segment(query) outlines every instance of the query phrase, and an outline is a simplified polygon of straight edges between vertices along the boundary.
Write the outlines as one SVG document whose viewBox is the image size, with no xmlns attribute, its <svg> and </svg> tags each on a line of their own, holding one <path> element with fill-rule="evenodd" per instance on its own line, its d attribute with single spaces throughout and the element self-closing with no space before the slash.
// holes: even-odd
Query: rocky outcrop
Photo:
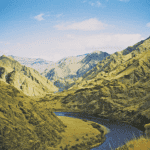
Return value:
<svg viewBox="0 0 150 150">
<path fill-rule="evenodd" d="M 0 78 L 3 79 L 5 78 L 6 72 L 5 68 L 4 67 L 0 67 Z"/>
<path fill-rule="evenodd" d="M 149 138 L 150 138 L 150 122 L 149 124 L 145 124 L 144 128 L 145 128 L 146 137 Z"/>
</svg>

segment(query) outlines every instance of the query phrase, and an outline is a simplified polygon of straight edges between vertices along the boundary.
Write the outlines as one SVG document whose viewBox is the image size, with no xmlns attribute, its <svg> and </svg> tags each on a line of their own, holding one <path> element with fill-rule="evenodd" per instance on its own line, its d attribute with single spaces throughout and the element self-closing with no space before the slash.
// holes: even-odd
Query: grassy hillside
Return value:
<svg viewBox="0 0 150 150">
<path fill-rule="evenodd" d="M 150 148 L 150 139 L 143 137 L 145 136 L 140 136 L 139 138 L 135 138 L 129 141 L 126 141 L 128 142 L 124 145 L 116 149 L 117 150 L 149 150 Z"/>
<path fill-rule="evenodd" d="M 107 132 L 106 128 L 96 123 L 89 121 L 84 120 L 65 117 L 57 117 L 48 106 L 43 103 L 39 103 L 35 97 L 33 98 L 26 96 L 23 92 L 18 90 L 13 86 L 6 83 L 0 80 L 0 140 L 0 149 L 5 150 L 76 150 L 89 149 L 93 147 L 97 146 L 101 144 L 106 140 L 105 135 Z"/>
<path fill-rule="evenodd" d="M 1 141 L 0 145 L 2 149 L 7 150 L 18 150 L 22 149 L 23 150 L 46 149 L 46 147 L 54 147 L 60 143 L 62 137 L 61 136 L 61 132 L 65 130 L 65 125 L 59 120 L 51 110 L 43 106 L 40 107 L 40 106 L 36 104 L 34 99 L 31 99 L 25 95 L 23 93 L 12 86 L 3 82 L 4 81 L 0 81 L 0 135 Z"/>
<path fill-rule="evenodd" d="M 3 55 L 3 56 L 0 57 L 0 80 L 1 80 L 15 86 L 17 89 L 22 91 L 26 94 L 30 96 L 42 96 L 46 94 L 46 93 L 53 92 L 58 90 L 58 88 L 54 86 L 52 82 L 51 82 L 46 78 L 42 76 L 35 70 L 31 68 L 25 67 L 27 66 L 23 66 L 18 62 L 13 59 L 14 58 L 8 57 L 7 57 Z"/>
<path fill-rule="evenodd" d="M 136 44 L 132 47 L 130 47 L 121 52 L 118 52 L 110 56 L 106 57 L 106 59 L 99 62 L 98 65 L 88 72 L 81 78 L 79 78 L 74 86 L 67 91 L 62 92 L 55 95 L 46 96 L 45 98 L 41 99 L 41 101 L 45 101 L 45 103 L 51 102 L 51 107 L 58 109 L 64 109 L 67 111 L 82 111 L 110 118 L 116 120 L 129 123 L 143 130 L 144 130 L 144 124 L 150 122 L 150 69 L 150 38 L 147 39 Z"/>
</svg>

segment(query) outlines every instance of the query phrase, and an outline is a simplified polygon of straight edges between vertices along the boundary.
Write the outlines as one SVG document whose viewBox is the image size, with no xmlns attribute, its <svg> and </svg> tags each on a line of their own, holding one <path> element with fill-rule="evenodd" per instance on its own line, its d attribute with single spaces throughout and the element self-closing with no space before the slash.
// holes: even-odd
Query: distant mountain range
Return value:
<svg viewBox="0 0 150 150">
<path fill-rule="evenodd" d="M 95 51 L 95 52 L 82 55 L 74 56 L 67 57 L 60 60 L 55 63 L 51 61 L 48 61 L 41 59 L 26 58 L 13 56 L 12 55 L 10 56 L 19 62 L 23 65 L 36 69 L 38 71 L 44 76 L 48 79 L 52 81 L 59 89 L 59 91 L 70 88 L 75 82 L 75 80 L 83 75 L 88 71 L 95 67 L 98 62 L 102 60 L 109 55 L 108 53 L 99 51 Z"/>
<path fill-rule="evenodd" d="M 30 67 L 36 70 L 40 73 L 41 73 L 46 69 L 52 66 L 54 66 L 55 63 L 51 61 L 49 61 L 39 58 L 31 58 L 21 57 L 10 55 L 8 56 L 11 57 L 23 65 L 28 66 L 26 67 Z"/>
</svg>

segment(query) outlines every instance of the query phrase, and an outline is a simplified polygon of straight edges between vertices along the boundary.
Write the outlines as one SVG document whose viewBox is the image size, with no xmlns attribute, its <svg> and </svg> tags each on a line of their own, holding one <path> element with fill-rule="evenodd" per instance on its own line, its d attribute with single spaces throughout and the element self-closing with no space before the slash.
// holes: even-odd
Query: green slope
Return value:
<svg viewBox="0 0 150 150">
<path fill-rule="evenodd" d="M 53 147 L 58 144 L 60 143 L 62 137 L 61 136 L 61 132 L 65 130 L 65 125 L 59 120 L 51 110 L 43 106 L 40 106 L 36 104 L 34 99 L 31 99 L 25 95 L 23 93 L 12 86 L 3 82 L 4 81 L 0 81 L 0 134 L 0 138 L 1 140 L 0 147 L 5 150 L 28 150 L 41 149 L 45 149 L 49 147 Z"/>
<path fill-rule="evenodd" d="M 67 117 L 57 117 L 52 111 L 49 106 L 39 102 L 37 98 L 32 98 L 27 96 L 22 92 L 18 90 L 14 87 L 0 80 L 0 140 L 0 150 L 59 150 L 74 150 L 79 149 L 79 150 L 92 148 L 101 144 L 106 140 L 105 135 L 108 131 L 105 127 L 91 121 L 89 121 Z"/>
</svg>

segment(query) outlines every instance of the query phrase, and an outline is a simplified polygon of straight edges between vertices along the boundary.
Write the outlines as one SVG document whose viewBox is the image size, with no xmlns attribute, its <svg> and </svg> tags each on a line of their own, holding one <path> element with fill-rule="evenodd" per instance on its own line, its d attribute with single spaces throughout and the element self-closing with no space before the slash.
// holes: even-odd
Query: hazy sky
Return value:
<svg viewBox="0 0 150 150">
<path fill-rule="evenodd" d="M 10 55 L 33 58 L 42 58 L 47 60 L 56 61 L 64 57 L 83 54 L 98 50 L 105 51 L 109 53 L 113 53 L 116 51 L 120 51 L 129 46 L 131 46 L 137 42 L 150 36 L 150 0 L 0 0 L 0 54 Z"/>
</svg>

